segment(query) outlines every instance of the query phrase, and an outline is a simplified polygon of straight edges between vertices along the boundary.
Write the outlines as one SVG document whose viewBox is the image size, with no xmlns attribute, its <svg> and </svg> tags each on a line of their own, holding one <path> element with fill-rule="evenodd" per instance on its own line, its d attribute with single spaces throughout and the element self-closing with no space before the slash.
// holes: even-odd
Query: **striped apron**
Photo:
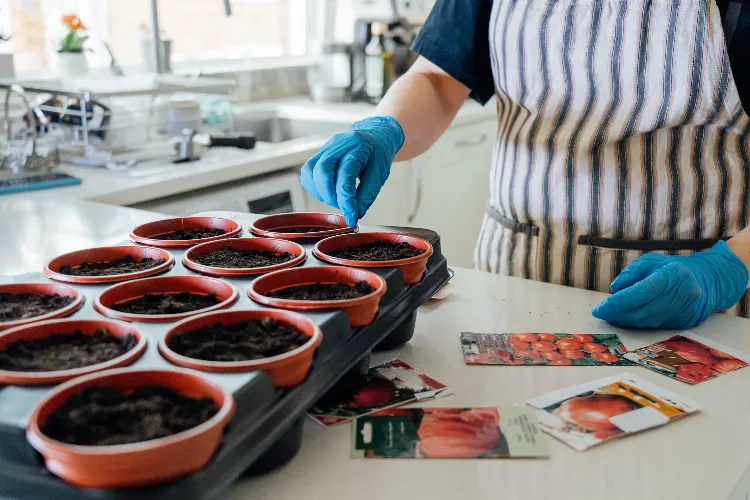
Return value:
<svg viewBox="0 0 750 500">
<path fill-rule="evenodd" d="M 719 11 L 713 0 L 494 0 L 489 33 L 499 121 L 490 182 L 490 198 L 475 252 L 475 265 L 481 270 L 606 292 L 610 283 L 627 264 L 647 251 L 684 254 L 710 247 L 720 238 L 729 237 L 748 225 L 750 202 L 750 116 L 743 110 L 731 72 Z M 748 302 L 745 296 L 731 312 L 748 316 Z"/>
</svg>

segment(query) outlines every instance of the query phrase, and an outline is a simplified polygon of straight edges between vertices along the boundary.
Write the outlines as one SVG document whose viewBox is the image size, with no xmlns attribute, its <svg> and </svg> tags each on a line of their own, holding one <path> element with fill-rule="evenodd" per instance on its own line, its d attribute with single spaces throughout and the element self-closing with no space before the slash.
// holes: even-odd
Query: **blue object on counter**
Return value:
<svg viewBox="0 0 750 500">
<path fill-rule="evenodd" d="M 33 175 L 0 179 L 0 195 L 6 194 L 10 194 L 28 191 L 47 189 L 82 184 L 81 179 L 62 173 L 44 173 Z"/>
</svg>

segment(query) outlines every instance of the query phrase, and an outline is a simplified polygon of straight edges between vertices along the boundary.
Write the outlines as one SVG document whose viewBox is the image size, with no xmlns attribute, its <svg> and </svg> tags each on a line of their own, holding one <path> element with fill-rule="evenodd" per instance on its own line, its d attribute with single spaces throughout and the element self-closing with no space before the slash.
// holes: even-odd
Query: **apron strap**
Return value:
<svg viewBox="0 0 750 500">
<path fill-rule="evenodd" d="M 697 251 L 704 250 L 713 246 L 720 240 L 729 240 L 729 236 L 711 238 L 691 239 L 659 240 L 641 240 L 610 238 L 591 235 L 580 235 L 577 239 L 578 245 L 607 249 L 622 250 L 631 250 L 647 252 L 662 251 Z M 539 235 L 539 227 L 531 223 L 524 223 L 513 220 L 501 214 L 488 203 L 486 213 L 502 227 L 514 233 L 521 233 L 530 237 Z"/>
<path fill-rule="evenodd" d="M 530 237 L 539 235 L 539 228 L 531 223 L 524 223 L 516 221 L 502 215 L 489 204 L 486 206 L 486 213 L 502 227 L 507 229 L 515 233 L 523 233 Z"/>
<path fill-rule="evenodd" d="M 730 237 L 713 238 L 691 239 L 659 240 L 632 240 L 600 237 L 591 235 L 581 235 L 576 242 L 580 245 L 606 249 L 627 250 L 632 250 L 648 252 L 661 251 L 679 251 L 683 250 L 694 251 L 704 250 L 711 247 L 721 240 L 726 241 Z"/>
</svg>

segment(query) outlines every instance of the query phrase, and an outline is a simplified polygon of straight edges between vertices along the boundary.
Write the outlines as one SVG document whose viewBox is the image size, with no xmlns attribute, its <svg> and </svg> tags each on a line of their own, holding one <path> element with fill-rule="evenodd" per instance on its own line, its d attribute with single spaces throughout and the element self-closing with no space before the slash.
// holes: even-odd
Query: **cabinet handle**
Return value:
<svg viewBox="0 0 750 500">
<path fill-rule="evenodd" d="M 472 137 L 465 138 L 456 140 L 454 143 L 455 147 L 460 148 L 468 147 L 477 146 L 483 143 L 487 139 L 487 135 L 485 133 L 481 133 Z"/>
<path fill-rule="evenodd" d="M 411 212 L 408 216 L 407 220 L 410 225 L 417 217 L 421 204 L 422 196 L 422 184 L 421 171 L 418 163 L 416 159 L 411 159 L 409 162 L 416 185 L 415 199 L 413 207 Z"/>
</svg>

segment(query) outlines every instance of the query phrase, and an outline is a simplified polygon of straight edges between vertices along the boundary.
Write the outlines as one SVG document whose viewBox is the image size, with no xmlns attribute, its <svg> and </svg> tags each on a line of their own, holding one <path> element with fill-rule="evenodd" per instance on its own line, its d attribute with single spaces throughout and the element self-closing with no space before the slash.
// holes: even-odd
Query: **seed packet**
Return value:
<svg viewBox="0 0 750 500">
<path fill-rule="evenodd" d="M 370 414 L 376 411 L 417 401 L 446 396 L 452 394 L 452 390 L 425 374 L 415 369 L 401 360 L 395 359 L 369 369 L 365 384 L 350 396 L 332 405 L 318 405 L 309 410 L 308 414 L 317 422 L 326 427 L 337 425 L 351 420 L 359 416 Z"/>
<path fill-rule="evenodd" d="M 579 451 L 583 451 L 591 447 L 612 439 L 619 438 L 648 429 L 666 424 L 699 410 L 699 405 L 687 398 L 669 391 L 628 373 L 624 373 L 559 390 L 528 400 L 527 404 L 534 408 L 544 431 Z"/>
<path fill-rule="evenodd" d="M 624 354 L 625 358 L 649 369 L 691 385 L 707 381 L 745 367 L 750 363 L 750 356 L 696 334 L 688 331 L 674 336 L 667 340 L 658 342 L 637 350 Z"/>
<path fill-rule="evenodd" d="M 461 343 L 466 364 L 536 366 L 633 366 L 634 362 L 621 356 L 626 350 L 616 334 L 574 334 L 552 333 L 492 333 L 488 334 L 465 332 L 461 334 Z"/>
<path fill-rule="evenodd" d="M 521 406 L 501 409 L 480 407 L 472 408 L 399 408 L 386 410 L 356 419 L 353 426 L 352 453 L 353 458 L 520 458 L 549 457 L 546 440 L 532 408 Z"/>
</svg>

